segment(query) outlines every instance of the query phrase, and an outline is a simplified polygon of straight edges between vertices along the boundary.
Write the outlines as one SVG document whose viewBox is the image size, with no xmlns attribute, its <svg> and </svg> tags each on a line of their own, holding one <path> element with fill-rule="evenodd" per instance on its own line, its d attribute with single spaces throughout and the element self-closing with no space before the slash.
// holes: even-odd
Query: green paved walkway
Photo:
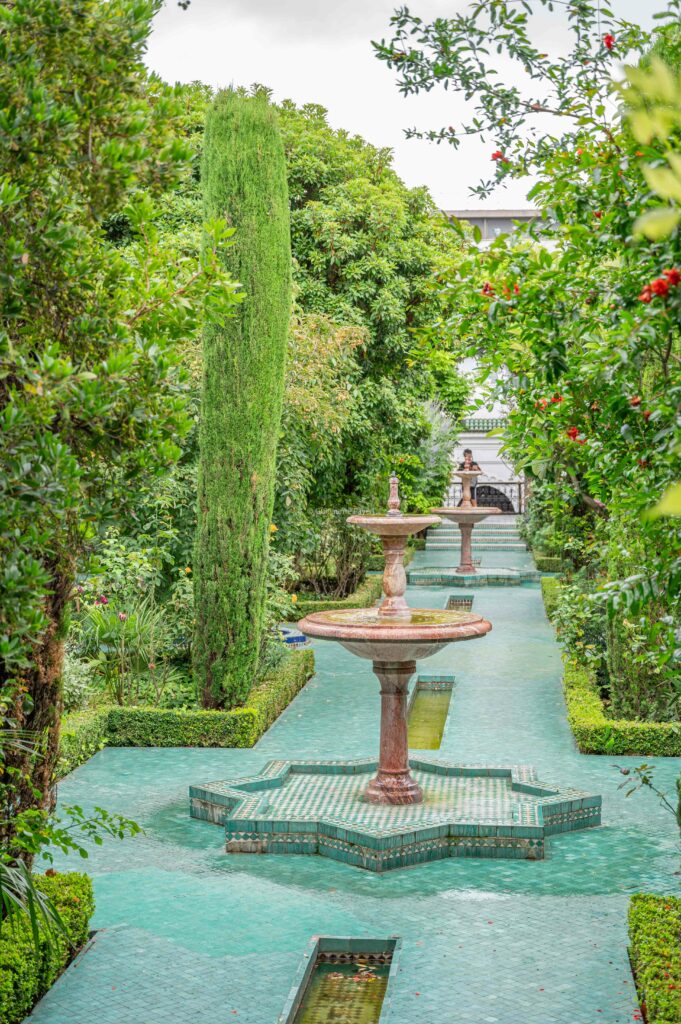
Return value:
<svg viewBox="0 0 681 1024">
<path fill-rule="evenodd" d="M 531 762 L 541 778 L 603 794 L 603 828 L 552 838 L 547 861 L 450 860 L 379 876 L 317 857 L 229 857 L 222 852 L 222 830 L 187 816 L 188 783 L 248 774 L 273 757 L 353 757 L 375 752 L 378 729 L 378 686 L 367 665 L 330 643 L 317 646 L 318 673 L 254 750 L 104 750 L 61 785 L 62 800 L 127 813 L 145 826 L 146 836 L 94 850 L 88 865 L 97 886 L 96 941 L 47 995 L 31 1017 L 32 1024 L 227 1024 L 273 1024 L 284 1003 L 294 973 L 311 934 L 403 936 L 403 950 L 389 1024 L 618 1024 L 640 1019 L 625 949 L 627 893 L 639 890 L 676 891 L 679 844 L 672 820 L 647 793 L 624 800 L 611 758 L 579 756 L 574 747 L 560 691 L 560 655 L 536 586 L 474 589 L 474 608 L 492 620 L 494 632 L 473 644 L 457 644 L 421 665 L 424 671 L 454 671 L 457 679 L 440 754 L 454 761 Z M 410 603 L 442 608 L 451 589 L 412 588 Z M 490 552 L 484 558 L 485 565 L 526 565 L 525 554 Z M 670 791 L 680 763 L 660 758 L 657 778 Z M 449 564 L 452 554 L 428 552 L 427 564 Z"/>
</svg>

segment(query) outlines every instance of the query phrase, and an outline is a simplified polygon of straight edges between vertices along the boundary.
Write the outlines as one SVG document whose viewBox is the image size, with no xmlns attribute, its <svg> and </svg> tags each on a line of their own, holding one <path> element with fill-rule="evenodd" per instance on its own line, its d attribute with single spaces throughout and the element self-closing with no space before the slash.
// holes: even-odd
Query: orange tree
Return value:
<svg viewBox="0 0 681 1024">
<path fill-rule="evenodd" d="M 621 114 L 621 93 L 612 78 L 619 62 L 646 66 L 656 51 L 674 65 L 677 57 L 676 36 L 666 23 L 680 12 L 675 0 L 660 11 L 659 27 L 651 35 L 588 0 L 577 0 L 560 10 L 572 44 L 563 56 L 552 57 L 533 43 L 532 10 L 555 11 L 549 0 L 534 5 L 482 0 L 457 17 L 424 24 L 404 9 L 394 16 L 395 38 L 378 46 L 379 56 L 397 69 L 401 89 L 407 94 L 440 85 L 465 93 L 475 108 L 469 123 L 422 134 L 458 146 L 467 133 L 482 135 L 489 143 L 493 176 L 473 190 L 483 196 L 507 179 L 533 176 L 529 197 L 539 209 L 538 220 L 521 235 L 500 238 L 485 251 L 471 244 L 468 257 L 440 279 L 450 309 L 444 325 L 456 344 L 476 355 L 489 370 L 506 371 L 496 388 L 511 407 L 505 445 L 516 466 L 532 479 L 537 497 L 533 524 L 556 553 L 570 557 L 580 587 L 572 587 L 562 621 L 572 648 L 595 661 L 607 658 L 611 699 L 616 711 L 654 718 L 680 718 L 678 623 L 681 567 L 676 519 L 647 517 L 647 508 L 679 478 L 681 446 L 678 416 L 680 403 L 681 241 L 677 230 L 640 232 L 641 218 L 659 202 L 651 189 L 657 168 L 664 160 L 668 137 L 635 115 L 631 124 Z M 522 84 L 508 85 L 498 72 L 512 61 L 519 69 Z M 607 601 L 610 620 L 594 629 L 599 601 Z M 598 592 L 587 601 L 578 600 L 577 589 Z"/>
</svg>

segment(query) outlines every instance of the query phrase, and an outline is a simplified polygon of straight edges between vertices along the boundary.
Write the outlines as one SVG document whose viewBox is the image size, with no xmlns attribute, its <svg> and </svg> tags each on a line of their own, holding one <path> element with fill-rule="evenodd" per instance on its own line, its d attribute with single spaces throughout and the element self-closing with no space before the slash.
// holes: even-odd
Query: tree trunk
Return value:
<svg viewBox="0 0 681 1024">
<path fill-rule="evenodd" d="M 74 578 L 74 563 L 71 556 L 64 556 L 50 563 L 51 577 L 50 591 L 45 602 L 45 610 L 49 623 L 34 647 L 30 666 L 21 677 L 20 691 L 17 695 L 14 716 L 18 728 L 29 733 L 33 748 L 33 752 L 7 751 L 6 764 L 20 772 L 10 799 L 12 819 L 16 814 L 33 809 L 52 811 L 55 802 L 54 777 L 58 754 L 60 719 L 62 707 L 62 673 L 65 635 L 68 621 L 68 606 Z M 10 820 L 2 837 L 4 849 L 12 849 L 12 825 Z"/>
</svg>

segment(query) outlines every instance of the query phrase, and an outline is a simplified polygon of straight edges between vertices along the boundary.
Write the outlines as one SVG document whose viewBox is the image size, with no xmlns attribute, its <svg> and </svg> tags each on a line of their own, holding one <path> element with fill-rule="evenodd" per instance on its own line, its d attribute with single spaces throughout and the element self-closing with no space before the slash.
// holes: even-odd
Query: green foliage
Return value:
<svg viewBox="0 0 681 1024">
<path fill-rule="evenodd" d="M 292 222 L 292 249 L 296 304 L 290 327 L 286 388 L 278 457 L 276 499 L 273 519 L 278 528 L 276 542 L 280 552 L 297 556 L 315 531 L 318 511 L 338 509 L 367 510 L 384 504 L 387 478 L 399 456 L 412 456 L 431 431 L 425 403 L 439 401 L 453 418 L 460 416 L 464 387 L 447 342 L 436 335 L 416 339 L 415 329 L 430 325 L 443 304 L 433 281 L 440 265 L 453 259 L 460 244 L 423 189 L 408 190 L 392 170 L 390 154 L 329 126 L 324 109 L 314 104 L 299 108 L 287 101 L 277 108 L 286 151 Z M 167 202 L 164 226 L 178 246 L 197 246 L 198 168 L 196 178 Z M 200 141 L 210 89 L 194 84 L 181 90 L 185 111 L 179 125 L 189 139 Z M 195 367 L 200 360 L 189 352 L 186 359 Z"/>
<path fill-rule="evenodd" d="M 77 560 L 106 522 L 126 517 L 142 480 L 163 473 L 179 453 L 178 443 L 189 430 L 180 346 L 200 327 L 204 304 L 226 313 L 234 301 L 234 286 L 219 267 L 214 250 L 225 236 L 226 226 L 216 221 L 206 227 L 210 240 L 199 259 L 168 248 L 156 225 L 158 194 L 176 186 L 190 171 L 190 148 L 174 134 L 172 122 L 179 110 L 172 90 L 161 90 L 152 106 L 143 59 L 157 0 L 113 0 L 109 3 L 54 4 L 53 0 L 21 0 L 0 6 L 0 90 L 4 143 L 0 155 L 0 458 L 0 674 L 3 684 L 3 715 L 12 707 L 10 726 L 31 731 L 37 740 L 32 751 L 15 751 L 10 758 L 22 775 L 11 791 L 16 809 L 49 804 L 59 717 L 62 653 Z M 106 224 L 125 213 L 131 240 L 124 251 L 107 238 Z"/>
<path fill-rule="evenodd" d="M 335 610 L 346 608 L 367 608 L 373 606 L 382 594 L 382 575 L 368 576 L 357 588 L 354 592 L 342 599 L 336 600 L 324 600 L 305 595 L 299 597 L 296 606 L 298 619 L 314 612 Z"/>
<path fill-rule="evenodd" d="M 678 723 L 656 722 L 642 722 L 623 719 L 607 719 L 593 675 L 589 670 L 573 662 L 567 661 L 565 665 L 563 684 L 567 704 L 568 720 L 581 753 L 659 756 L 681 756 L 681 727 Z"/>
<path fill-rule="evenodd" d="M 61 723 L 59 748 L 59 755 L 55 772 L 57 778 L 63 777 L 87 760 L 106 745 L 108 734 L 108 708 L 103 708 L 76 712 L 68 715 Z"/>
<path fill-rule="evenodd" d="M 640 1002 L 648 1024 L 674 1024 L 681 1019 L 681 898 L 674 896 L 636 894 L 630 901 L 628 920 L 629 926 L 630 956 Z"/>
<path fill-rule="evenodd" d="M 547 617 L 552 622 L 559 606 L 560 595 L 560 581 L 553 577 L 541 577 L 541 586 L 542 596 Z"/>
<path fill-rule="evenodd" d="M 505 439 L 505 454 L 532 482 L 531 518 L 526 536 L 535 551 L 558 557 L 576 569 L 570 604 L 557 622 L 564 640 L 599 665 L 601 685 L 609 684 L 612 707 L 619 715 L 680 719 L 681 568 L 678 519 L 647 514 L 652 505 L 681 479 L 681 437 L 677 410 L 681 401 L 681 234 L 667 226 L 646 237 L 640 234 L 642 219 L 658 213 L 661 196 L 678 214 L 681 123 L 681 81 L 655 58 L 629 68 L 623 90 L 614 83 L 615 67 L 624 54 L 633 65 L 661 40 L 671 47 L 670 31 L 680 10 L 677 0 L 659 4 L 661 16 L 651 34 L 587 0 L 569 7 L 570 43 L 557 54 L 546 53 L 537 33 L 551 0 L 540 0 L 536 6 L 483 0 L 472 9 L 428 25 L 403 8 L 393 17 L 394 39 L 379 46 L 379 56 L 396 69 L 404 93 L 417 93 L 439 84 L 463 93 L 474 109 L 463 125 L 448 127 L 432 136 L 457 146 L 467 133 L 488 137 L 496 178 L 481 184 L 477 194 L 487 195 L 496 183 L 534 175 L 529 197 L 540 211 L 537 223 L 480 249 L 460 233 L 467 250 L 439 279 L 450 308 L 440 331 L 465 343 L 497 381 L 494 396 L 511 407 Z M 486 44 L 490 35 L 499 40 L 497 52 L 518 68 L 518 83 L 507 87 Z M 598 602 L 612 620 L 607 629 Z M 620 101 L 622 95 L 629 108 L 628 121 Z"/>
<path fill-rule="evenodd" d="M 558 573 L 562 571 L 564 567 L 564 561 L 559 557 L 546 555 L 535 552 L 534 557 L 536 568 L 541 572 L 554 572 Z"/>
<path fill-rule="evenodd" d="M 94 911 L 94 903 L 91 880 L 83 874 L 67 873 L 50 876 L 36 876 L 36 886 L 55 905 L 65 929 L 52 944 L 42 940 L 37 949 L 33 943 L 30 924 L 26 918 L 13 932 L 6 926 L 0 935 L 0 1024 L 20 1024 L 43 994 L 53 983 L 74 955 L 87 941 L 90 917 Z"/>
<path fill-rule="evenodd" d="M 275 113 L 262 95 L 248 100 L 231 91 L 218 94 L 206 122 L 202 174 L 205 211 L 210 217 L 227 217 L 235 232 L 234 244 L 223 253 L 224 266 L 242 283 L 246 297 L 232 319 L 210 315 L 204 332 L 202 401 L 199 442 L 198 519 L 194 565 L 196 623 L 192 656 L 197 687 L 205 707 L 230 707 L 245 699 L 257 670 L 264 609 L 269 534 L 274 496 L 276 447 L 280 429 L 286 348 L 291 308 L 291 260 L 285 158 Z"/>
<path fill-rule="evenodd" d="M 108 707 L 67 717 L 63 722 L 59 764 L 60 774 L 66 774 L 85 761 L 106 744 L 113 746 L 154 746 L 251 747 L 257 741 L 314 673 L 314 654 L 309 650 L 290 652 L 260 681 L 252 688 L 243 707 L 228 710 L 163 709 L 152 707 Z"/>
</svg>

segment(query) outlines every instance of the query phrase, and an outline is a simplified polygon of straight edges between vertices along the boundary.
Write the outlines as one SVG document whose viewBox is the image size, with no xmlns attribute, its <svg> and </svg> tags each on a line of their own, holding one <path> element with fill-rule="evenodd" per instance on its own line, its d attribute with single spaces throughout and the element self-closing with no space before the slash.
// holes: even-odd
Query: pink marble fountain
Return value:
<svg viewBox="0 0 681 1024">
<path fill-rule="evenodd" d="M 495 507 L 480 508 L 473 505 L 471 493 L 471 485 L 480 473 L 476 471 L 462 470 L 455 473 L 462 481 L 462 498 L 460 506 L 453 508 L 435 508 L 431 510 L 435 514 L 458 524 L 461 535 L 460 563 L 455 572 L 461 574 L 475 574 L 476 570 L 472 558 L 472 535 L 474 526 L 489 516 L 500 514 L 501 510 Z"/>
<path fill-rule="evenodd" d="M 369 609 L 352 609 L 312 613 L 299 622 L 298 626 L 307 636 L 324 640 L 334 640 L 356 655 L 370 660 L 381 687 L 381 721 L 378 771 L 365 790 L 364 799 L 371 803 L 401 805 L 423 802 L 423 793 L 410 772 L 408 752 L 407 703 L 409 682 L 416 670 L 416 659 L 426 658 L 440 651 L 449 643 L 481 637 L 491 630 L 491 623 L 475 613 L 432 609 L 410 609 L 404 597 L 407 581 L 403 562 L 408 537 L 440 522 L 438 515 L 405 515 L 400 510 L 397 476 L 390 479 L 390 495 L 387 514 L 351 516 L 347 521 L 380 537 L 384 553 L 383 598 L 377 607 Z"/>
</svg>

